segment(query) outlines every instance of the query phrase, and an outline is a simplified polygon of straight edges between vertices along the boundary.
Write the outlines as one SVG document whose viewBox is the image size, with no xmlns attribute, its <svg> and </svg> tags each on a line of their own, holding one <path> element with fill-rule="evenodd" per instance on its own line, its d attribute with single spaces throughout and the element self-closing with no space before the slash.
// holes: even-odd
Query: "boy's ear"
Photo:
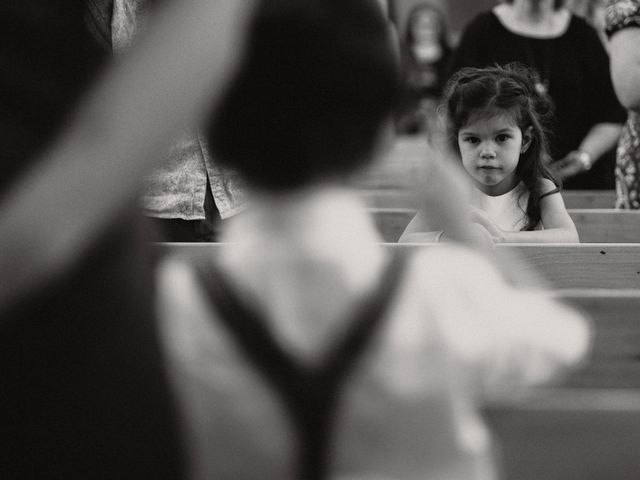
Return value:
<svg viewBox="0 0 640 480">
<path fill-rule="evenodd" d="M 531 144 L 533 139 L 532 126 L 528 126 L 523 133 L 522 138 L 521 154 L 526 152 Z"/>
</svg>

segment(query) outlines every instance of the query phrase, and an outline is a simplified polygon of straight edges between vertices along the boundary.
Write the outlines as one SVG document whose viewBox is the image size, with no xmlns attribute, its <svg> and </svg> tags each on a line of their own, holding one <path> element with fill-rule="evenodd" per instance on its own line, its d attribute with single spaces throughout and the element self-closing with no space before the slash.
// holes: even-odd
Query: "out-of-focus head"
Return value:
<svg viewBox="0 0 640 480">
<path fill-rule="evenodd" d="M 422 42 L 433 42 L 434 40 L 443 44 L 448 44 L 446 22 L 444 14 L 436 5 L 428 3 L 422 3 L 416 5 L 411 9 L 407 18 L 406 41 L 408 45 L 418 44 Z"/>
<path fill-rule="evenodd" d="M 238 171 L 253 188 L 275 191 L 293 190 L 325 179 L 340 177 L 367 163 L 371 157 L 382 128 L 395 108 L 399 79 L 397 52 L 389 26 L 376 0 L 262 0 L 250 27 L 247 49 L 239 70 L 210 121 L 207 135 L 216 159 Z"/>
</svg>

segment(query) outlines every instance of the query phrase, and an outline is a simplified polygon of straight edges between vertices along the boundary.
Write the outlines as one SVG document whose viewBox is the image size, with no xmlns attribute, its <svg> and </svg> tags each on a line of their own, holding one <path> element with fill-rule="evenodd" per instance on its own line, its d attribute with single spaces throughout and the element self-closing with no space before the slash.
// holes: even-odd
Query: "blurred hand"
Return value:
<svg viewBox="0 0 640 480">
<path fill-rule="evenodd" d="M 427 147 L 425 151 L 425 161 L 419 175 L 415 177 L 415 187 L 421 200 L 421 211 L 429 226 L 429 231 L 444 231 L 447 240 L 454 241 L 483 248 L 487 247 L 488 243 L 485 234 L 479 235 L 476 227 L 472 227 L 469 215 L 469 204 L 473 188 L 468 177 L 462 168 L 458 153 L 453 152 L 446 138 L 444 126 L 444 119 L 435 112 L 429 117 L 427 133 Z"/>
<path fill-rule="evenodd" d="M 577 150 L 571 152 L 565 157 L 559 160 L 552 162 L 550 165 L 551 170 L 557 175 L 560 180 L 563 180 L 574 176 L 580 173 L 587 171 L 591 168 L 591 161 L 588 155 L 581 151 Z"/>
<path fill-rule="evenodd" d="M 486 230 L 491 239 L 495 243 L 501 243 L 505 241 L 505 232 L 488 216 L 486 212 L 477 208 L 472 206 L 470 210 L 470 221 Z"/>
</svg>

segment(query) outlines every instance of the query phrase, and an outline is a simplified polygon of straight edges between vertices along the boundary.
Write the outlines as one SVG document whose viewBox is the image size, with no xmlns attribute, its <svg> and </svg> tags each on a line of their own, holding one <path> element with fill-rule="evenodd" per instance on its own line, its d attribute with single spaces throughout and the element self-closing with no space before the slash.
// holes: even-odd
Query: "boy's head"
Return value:
<svg viewBox="0 0 640 480">
<path fill-rule="evenodd" d="M 328 177 L 336 177 L 350 172 L 368 161 L 382 126 L 394 107 L 398 85 L 398 62 L 389 27 L 376 0 L 262 0 L 250 27 L 247 50 L 239 70 L 210 122 L 207 135 L 216 159 L 240 172 L 253 187 L 270 190 L 292 190 Z"/>
</svg>

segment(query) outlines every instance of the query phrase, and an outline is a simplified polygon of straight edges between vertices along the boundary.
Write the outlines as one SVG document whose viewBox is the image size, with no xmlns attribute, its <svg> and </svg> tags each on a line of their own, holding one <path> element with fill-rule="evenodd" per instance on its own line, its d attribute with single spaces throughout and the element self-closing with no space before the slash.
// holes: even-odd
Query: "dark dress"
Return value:
<svg viewBox="0 0 640 480">
<path fill-rule="evenodd" d="M 52 280 L 0 310 L 0 479 L 181 479 L 182 465 L 173 405 L 165 377 L 161 352 L 157 341 L 152 299 L 152 265 L 143 225 L 138 221 L 133 204 L 112 225 L 105 225 L 89 248 L 78 252 L 74 263 Z M 7 0 L 0 3 L 0 57 L 7 68 L 0 71 L 0 194 L 4 193 L 37 158 L 61 130 L 65 120 L 103 62 L 105 54 L 86 30 L 83 0 Z M 10 283 L 12 272 L 2 271 L 0 281 Z M 45 227 L 39 233 L 49 235 Z"/>
<path fill-rule="evenodd" d="M 608 57 L 595 30 L 579 17 L 573 15 L 566 31 L 561 36 L 545 39 L 526 37 L 512 32 L 505 27 L 493 12 L 489 11 L 476 16 L 465 29 L 458 47 L 453 56 L 449 70 L 451 74 L 465 66 L 479 67 L 520 61 L 538 70 L 555 104 L 555 121 L 551 128 L 550 142 L 552 159 L 560 159 L 579 147 L 580 143 L 595 124 L 605 122 L 624 123 L 625 114 L 615 95 L 610 77 Z M 585 189 L 614 189 L 614 151 L 599 160 L 589 172 L 582 173 L 564 182 L 564 188 Z"/>
</svg>

